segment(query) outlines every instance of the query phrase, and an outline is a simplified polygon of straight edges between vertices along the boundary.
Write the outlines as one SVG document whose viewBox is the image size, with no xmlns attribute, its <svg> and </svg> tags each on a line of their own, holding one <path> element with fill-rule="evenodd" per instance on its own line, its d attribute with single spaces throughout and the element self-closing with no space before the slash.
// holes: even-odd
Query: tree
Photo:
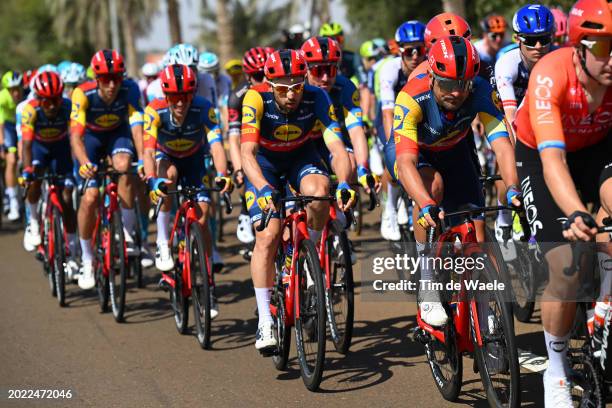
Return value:
<svg viewBox="0 0 612 408">
<path fill-rule="evenodd" d="M 234 36 L 231 18 L 228 11 L 228 0 L 216 0 L 217 8 L 216 12 L 217 18 L 217 29 L 219 44 L 219 57 L 222 63 L 224 63 L 230 59 L 231 59 L 234 54 Z"/>
<path fill-rule="evenodd" d="M 166 0 L 167 6 L 167 13 L 170 31 L 171 39 L 173 44 L 182 43 L 181 26 L 179 10 L 179 5 L 177 0 Z"/>
</svg>

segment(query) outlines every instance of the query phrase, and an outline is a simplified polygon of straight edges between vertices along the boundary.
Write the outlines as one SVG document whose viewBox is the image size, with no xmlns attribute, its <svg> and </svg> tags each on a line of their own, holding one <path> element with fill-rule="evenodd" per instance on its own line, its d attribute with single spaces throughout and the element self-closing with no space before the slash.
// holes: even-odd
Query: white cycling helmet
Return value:
<svg viewBox="0 0 612 408">
<path fill-rule="evenodd" d="M 63 66 L 63 69 L 60 70 L 60 76 L 62 80 L 65 84 L 80 84 L 86 80 L 86 70 L 82 64 L 73 62 L 68 65 Z"/>
<path fill-rule="evenodd" d="M 167 65 L 176 64 L 182 64 L 187 65 L 191 67 L 197 68 L 199 60 L 199 55 L 197 49 L 193 45 L 189 44 L 177 44 L 170 49 L 167 53 Z"/>
<path fill-rule="evenodd" d="M 199 58 L 198 69 L 205 72 L 209 73 L 213 72 L 218 71 L 220 66 L 219 59 L 216 54 L 207 51 L 200 53 Z"/>
<path fill-rule="evenodd" d="M 143 65 L 141 69 L 143 75 L 147 77 L 153 77 L 158 75 L 160 71 L 160 66 L 156 63 L 148 62 Z"/>
</svg>

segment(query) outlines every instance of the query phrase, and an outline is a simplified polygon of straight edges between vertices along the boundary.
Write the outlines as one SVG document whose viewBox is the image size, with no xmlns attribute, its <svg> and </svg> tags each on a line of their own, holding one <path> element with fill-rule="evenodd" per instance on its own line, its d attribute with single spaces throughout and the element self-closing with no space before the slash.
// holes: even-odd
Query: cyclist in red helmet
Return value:
<svg viewBox="0 0 612 408">
<path fill-rule="evenodd" d="M 70 274 L 78 272 L 78 266 L 74 258 L 78 251 L 78 242 L 76 236 L 76 223 L 75 212 L 72 205 L 72 189 L 74 185 L 72 174 L 72 161 L 70 143 L 68 132 L 70 120 L 71 104 L 70 100 L 62 97 L 63 84 L 58 74 L 51 72 L 43 72 L 34 78 L 32 90 L 36 97 L 26 102 L 21 115 L 21 123 L 23 162 L 22 180 L 30 186 L 25 202 L 30 214 L 23 241 L 26 251 L 34 251 L 41 243 L 41 236 L 39 223 L 38 202 L 41 195 L 41 180 L 33 180 L 35 175 L 41 175 L 48 169 L 57 175 L 66 177 L 63 192 L 59 195 L 62 202 L 64 223 L 68 233 Z"/>
<path fill-rule="evenodd" d="M 255 348 L 264 352 L 276 346 L 269 306 L 274 273 L 274 259 L 280 232 L 279 214 L 272 201 L 273 192 L 286 190 L 281 178 L 285 178 L 295 190 L 306 195 L 323 196 L 329 193 L 328 173 L 312 143 L 310 133 L 317 127 L 321 127 L 326 146 L 334 156 L 336 172 L 339 181 L 338 196 L 341 189 L 346 189 L 351 195 L 351 199 L 345 206 L 339 198 L 338 207 L 343 210 L 352 207 L 355 193 L 347 183 L 350 178 L 350 161 L 343 142 L 341 132 L 332 103 L 325 91 L 304 83 L 307 70 L 306 62 L 301 52 L 294 50 L 279 50 L 269 56 L 264 67 L 267 84 L 248 89 L 242 108 L 241 152 L 243 169 L 247 177 L 247 206 L 253 223 L 257 224 L 261 221 L 263 211 L 273 211 L 273 217 L 266 229 L 256 233 L 255 245 L 251 262 L 251 269 L 257 302 L 259 320 Z M 318 241 L 329 211 L 328 202 L 314 202 L 308 206 L 309 234 L 314 243 Z"/>
<path fill-rule="evenodd" d="M 95 280 L 93 272 L 93 250 L 91 242 L 99 192 L 95 177 L 98 164 L 108 156 L 112 157 L 112 165 L 115 170 L 125 172 L 129 170 L 133 157 L 142 160 L 142 112 L 139 104 L 140 94 L 136 83 L 124 79 L 126 69 L 123 58 L 117 51 L 106 49 L 95 53 L 90 62 L 96 79 L 80 84 L 72 93 L 72 107 L 70 131 L 73 152 L 79 163 L 79 176 L 89 181 L 79 207 L 78 222 L 82 253 L 82 274 L 79 278 L 79 285 L 83 290 L 95 287 Z M 129 255 L 137 254 L 140 248 L 135 248 L 133 236 L 136 223 L 134 207 L 134 195 L 135 181 L 131 175 L 119 177 L 118 191 L 121 201 L 122 220 L 126 232 L 125 236 Z"/>
<path fill-rule="evenodd" d="M 342 58 L 342 52 L 338 43 L 330 37 L 312 37 L 304 42 L 301 48 L 302 53 L 307 63 L 307 79 L 309 84 L 325 90 L 331 98 L 343 135 L 343 139 L 351 160 L 351 170 L 353 174 L 357 171 L 358 179 L 365 189 L 369 191 L 366 180 L 367 176 L 371 174 L 368 163 L 368 148 L 362 121 L 362 113 L 359 101 L 360 96 L 358 90 L 351 80 L 339 73 L 339 65 Z M 326 163 L 329 170 L 333 170 L 333 162 L 332 157 L 323 140 L 321 132 L 316 132 L 312 135 L 320 155 Z"/>
<path fill-rule="evenodd" d="M 478 115 L 485 125 L 487 138 L 497 156 L 503 181 L 509 186 L 506 194 L 507 200 L 519 204 L 517 197 L 520 193 L 517 183 L 516 165 L 503 114 L 494 99 L 494 94 L 489 82 L 477 76 L 480 60 L 475 49 L 468 39 L 457 36 L 438 38 L 428 53 L 429 74 L 425 76 L 420 75 L 406 84 L 397 97 L 394 113 L 393 137 L 389 141 L 396 156 L 391 154 L 391 149 L 385 149 L 388 169 L 398 178 L 415 204 L 413 214 L 418 252 L 423 253 L 426 227 L 435 226 L 438 221 L 430 217 L 430 211 L 435 207 L 451 212 L 466 206 L 484 206 L 484 200 L 478 169 L 473 160 L 472 147 L 468 137 L 473 119 Z M 424 320 L 431 325 L 438 326 L 446 323 L 447 315 L 439 300 L 439 294 L 434 291 L 420 291 L 420 309 Z M 423 280 L 433 280 L 433 273 L 426 262 L 421 274 Z M 484 223 L 481 219 L 476 223 L 479 242 L 484 240 Z M 449 220 L 451 224 L 459 220 Z"/>
<path fill-rule="evenodd" d="M 480 56 L 481 64 L 488 69 L 493 69 L 496 59 L 497 54 L 507 43 L 505 39 L 508 26 L 506 19 L 500 15 L 494 14 L 486 17 L 481 21 L 480 26 L 482 35 L 481 39 L 475 42 L 474 45 Z"/>
<path fill-rule="evenodd" d="M 577 299 L 595 299 L 605 305 L 606 296 L 611 294 L 612 274 L 603 267 L 610 264 L 610 236 L 605 234 L 595 235 L 595 222 L 601 225 L 603 218 L 612 215 L 612 4 L 605 0 L 578 0 L 569 13 L 569 46 L 552 51 L 541 58 L 531 71 L 526 94 L 518 110 L 514 124 L 517 136 L 516 149 L 517 160 L 522 164 L 518 170 L 527 205 L 531 230 L 548 267 L 549 279 L 540 306 L 549 363 L 544 376 L 544 400 L 546 408 L 573 407 L 567 354 L 569 340 L 575 320 Z M 566 274 L 572 258 L 572 249 L 566 241 L 593 241 L 598 240 L 597 256 L 602 270 L 600 293 L 577 294 L 577 288 L 596 287 L 593 283 L 583 281 L 589 274 L 582 273 Z M 587 206 L 589 202 L 602 205 L 595 218 Z M 594 352 L 604 352 L 596 343 Z"/>
<path fill-rule="evenodd" d="M 179 183 L 184 187 L 205 187 L 204 180 L 206 175 L 205 156 L 211 153 L 217 174 L 216 181 L 225 180 L 224 191 L 231 191 L 232 184 L 227 172 L 227 163 L 215 109 L 211 102 L 200 96 L 194 96 L 197 88 L 197 75 L 188 65 L 172 64 L 163 69 L 159 75 L 165 99 L 155 99 L 146 107 L 144 117 L 144 167 L 152 201 L 156 203 L 160 197 L 166 197 L 160 186 L 165 185 L 171 189 Z M 157 218 L 157 248 L 155 263 L 157 269 L 167 272 L 175 268 L 169 244 L 170 212 L 172 205 L 172 200 L 164 200 Z M 206 250 L 210 258 L 212 240 L 208 224 L 210 196 L 207 192 L 200 192 L 197 197 L 199 208 L 199 222 L 202 228 L 207 246 Z M 219 311 L 213 288 L 211 295 L 211 318 L 215 318 Z"/>
<path fill-rule="evenodd" d="M 248 90 L 252 87 L 261 85 L 264 81 L 264 66 L 267 58 L 270 53 L 275 51 L 269 47 L 255 47 L 246 51 L 243 57 L 242 64 L 246 80 L 241 83 L 230 95 L 228 104 L 229 120 L 229 129 L 228 133 L 230 158 L 234 169 L 234 179 L 237 186 L 242 187 L 245 180 L 240 153 L 240 138 L 242 122 L 242 107 L 244 98 Z M 246 207 L 246 201 L 243 193 L 241 193 L 241 212 L 238 219 L 237 234 L 238 239 L 245 244 L 249 244 L 254 241 L 255 237 L 252 228 L 251 220 Z"/>
</svg>

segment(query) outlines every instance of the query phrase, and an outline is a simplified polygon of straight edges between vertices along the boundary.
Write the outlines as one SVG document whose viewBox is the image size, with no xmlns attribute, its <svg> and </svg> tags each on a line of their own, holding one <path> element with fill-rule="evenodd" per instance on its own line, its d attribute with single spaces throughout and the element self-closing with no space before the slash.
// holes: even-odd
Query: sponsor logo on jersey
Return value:
<svg viewBox="0 0 612 408">
<path fill-rule="evenodd" d="M 402 127 L 406 115 L 409 111 L 410 110 L 400 105 L 396 105 L 394 108 L 394 129 L 398 129 Z"/>
<path fill-rule="evenodd" d="M 60 129 L 54 128 L 44 128 L 46 129 L 41 129 L 39 132 L 40 137 L 43 139 L 52 139 L 56 138 L 62 134 L 63 133 Z"/>
<path fill-rule="evenodd" d="M 294 125 L 289 124 L 287 125 L 283 125 L 275 129 L 274 133 L 274 137 L 279 140 L 284 141 L 292 141 L 298 139 L 302 134 L 302 130 L 298 127 Z"/>
<path fill-rule="evenodd" d="M 171 149 L 178 152 L 181 152 L 189 150 L 194 145 L 194 141 L 187 139 L 176 139 L 174 140 L 165 142 L 165 145 Z"/>
<path fill-rule="evenodd" d="M 250 106 L 244 105 L 243 108 L 243 117 L 242 119 L 244 123 L 254 123 L 255 121 L 255 110 L 254 108 Z"/>
<path fill-rule="evenodd" d="M 250 210 L 253 205 L 255 202 L 255 194 L 251 191 L 246 191 L 245 196 L 247 210 Z"/>
<path fill-rule="evenodd" d="M 119 116 L 112 114 L 105 114 L 96 118 L 94 121 L 95 124 L 101 127 L 111 127 L 117 124 L 120 120 Z"/>
<path fill-rule="evenodd" d="M 213 123 L 217 123 L 217 118 L 215 110 L 211 107 L 209 110 L 208 115 L 209 120 Z"/>
<path fill-rule="evenodd" d="M 491 93 L 491 99 L 493 103 L 500 112 L 503 112 L 503 105 L 499 96 L 499 93 L 496 91 L 498 90 L 493 89 Z"/>
<path fill-rule="evenodd" d="M 352 101 L 355 106 L 359 106 L 360 104 L 360 95 L 358 90 L 355 90 L 352 95 Z"/>
<path fill-rule="evenodd" d="M 337 121 L 337 118 L 333 105 L 330 105 L 328 112 L 328 115 L 331 120 L 336 121 Z"/>
</svg>

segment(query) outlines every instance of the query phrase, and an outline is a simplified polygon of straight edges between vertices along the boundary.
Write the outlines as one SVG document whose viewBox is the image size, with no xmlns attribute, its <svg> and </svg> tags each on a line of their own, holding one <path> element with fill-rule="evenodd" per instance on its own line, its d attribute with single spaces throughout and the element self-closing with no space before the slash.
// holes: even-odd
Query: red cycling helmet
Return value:
<svg viewBox="0 0 612 408">
<path fill-rule="evenodd" d="M 304 77 L 306 74 L 306 62 L 301 52 L 293 49 L 284 49 L 279 51 L 276 51 L 269 56 L 265 64 L 264 72 L 267 79 L 270 80 L 285 77 Z"/>
<path fill-rule="evenodd" d="M 504 34 L 508 27 L 507 21 L 503 16 L 494 14 L 488 16 L 481 21 L 481 28 L 484 33 L 497 33 Z"/>
<path fill-rule="evenodd" d="M 558 8 L 549 9 L 553 15 L 555 21 L 556 29 L 555 33 L 555 37 L 561 37 L 567 35 L 567 22 L 568 18 L 562 10 Z"/>
<path fill-rule="evenodd" d="M 173 64 L 168 66 L 160 73 L 160 78 L 162 90 L 165 94 L 194 93 L 197 88 L 197 82 L 195 73 L 189 66 L 182 64 Z"/>
<path fill-rule="evenodd" d="M 612 3 L 605 0 L 578 0 L 574 5 L 570 11 L 568 24 L 569 28 L 569 42 L 577 46 L 585 37 L 592 36 L 610 36 L 612 32 Z"/>
<path fill-rule="evenodd" d="M 264 71 L 264 66 L 268 55 L 265 49 L 261 47 L 255 47 L 248 50 L 244 55 L 242 62 L 243 69 L 244 73 L 248 74 L 252 74 Z"/>
<path fill-rule="evenodd" d="M 305 41 L 301 48 L 301 51 L 308 64 L 324 63 L 337 64 L 340 62 L 342 54 L 341 49 L 337 41 L 330 37 L 312 37 Z"/>
<path fill-rule="evenodd" d="M 426 48 L 431 48 L 432 44 L 436 42 L 439 38 L 451 35 L 460 36 L 470 40 L 472 35 L 470 27 L 466 20 L 456 14 L 446 12 L 437 15 L 430 20 L 427 24 L 425 30 L 424 40 Z"/>
<path fill-rule="evenodd" d="M 95 53 L 91 61 L 91 67 L 95 75 L 116 74 L 123 74 L 126 70 L 123 58 L 117 50 L 105 49 Z"/>
<path fill-rule="evenodd" d="M 267 57 L 268 56 L 275 52 L 277 50 L 273 47 L 267 46 L 268 47 L 264 47 L 264 49 L 266 53 Z"/>
<path fill-rule="evenodd" d="M 23 73 L 23 86 L 24 88 L 28 88 L 30 87 L 30 83 L 37 73 L 37 69 L 31 69 L 33 70 L 28 70 L 24 72 Z"/>
<path fill-rule="evenodd" d="M 35 78 L 33 84 L 33 90 L 38 97 L 43 98 L 56 98 L 62 96 L 64 86 L 62 81 L 59 75 L 54 72 L 47 71 L 39 74 Z"/>
<path fill-rule="evenodd" d="M 479 72 L 480 61 L 478 53 L 470 41 L 462 37 L 456 36 L 442 37 L 432 45 L 428 55 L 428 60 L 431 71 L 437 76 L 456 80 L 472 80 Z"/>
</svg>

